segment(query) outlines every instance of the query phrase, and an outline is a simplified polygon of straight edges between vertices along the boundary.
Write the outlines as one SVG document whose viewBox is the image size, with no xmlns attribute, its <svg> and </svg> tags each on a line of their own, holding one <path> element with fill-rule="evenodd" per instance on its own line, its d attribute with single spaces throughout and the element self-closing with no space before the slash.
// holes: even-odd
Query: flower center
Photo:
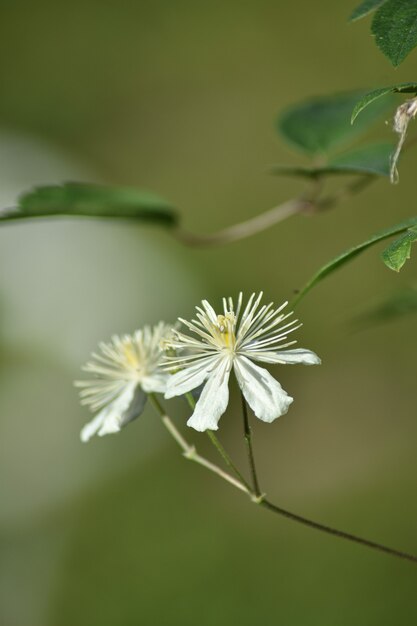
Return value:
<svg viewBox="0 0 417 626">
<path fill-rule="evenodd" d="M 235 328 L 236 322 L 235 315 L 230 312 L 225 315 L 217 315 L 217 327 L 219 331 L 219 337 L 220 343 L 222 348 L 226 348 L 233 352 L 236 344 Z"/>
<path fill-rule="evenodd" d="M 123 347 L 123 355 L 126 365 L 126 369 L 131 371 L 133 378 L 137 378 L 138 380 L 142 377 L 144 373 L 144 369 L 143 364 L 141 364 L 137 353 L 134 347 L 131 343 L 125 343 Z"/>
</svg>

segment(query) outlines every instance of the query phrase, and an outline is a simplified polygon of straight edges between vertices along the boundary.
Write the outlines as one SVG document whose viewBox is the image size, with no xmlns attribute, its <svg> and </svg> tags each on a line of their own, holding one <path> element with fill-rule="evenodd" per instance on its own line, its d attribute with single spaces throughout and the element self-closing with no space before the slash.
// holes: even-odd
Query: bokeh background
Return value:
<svg viewBox="0 0 417 626">
<path fill-rule="evenodd" d="M 408 626 L 417 619 L 417 571 L 413 565 L 323 536 L 256 508 L 234 490 L 183 459 L 150 410 L 120 434 L 80 444 L 78 431 L 90 416 L 80 405 L 72 383 L 96 342 L 154 321 L 190 315 L 201 297 L 219 302 L 220 296 L 261 289 L 277 303 L 290 297 L 320 265 L 352 244 L 414 213 L 415 167 L 411 154 L 403 163 L 399 187 L 381 180 L 360 196 L 318 217 L 296 217 L 248 240 L 215 249 L 188 249 L 156 228 L 123 223 L 65 219 L 5 225 L 0 230 L 0 548 L 0 622 L 2 626 L 226 625 L 281 624 L 288 626 Z M 155 191 L 179 206 L 185 227 L 196 232 L 210 232 L 252 216 L 300 192 L 300 183 L 268 175 L 269 164 L 302 162 L 273 131 L 276 114 L 286 106 L 310 96 L 412 80 L 415 52 L 395 73 L 370 39 L 369 22 L 347 25 L 354 1 L 246 2 L 135 1 L 0 2 L 0 206 L 13 206 L 18 193 L 36 184 L 76 180 L 132 185 Z M 300 306 L 300 345 L 318 351 L 324 362 L 320 368 L 280 368 L 275 374 L 295 399 L 289 414 L 271 425 L 255 424 L 255 441 L 262 484 L 272 500 L 302 514 L 400 548 L 417 552 L 417 454 L 415 317 L 358 330 L 351 321 L 416 278 L 412 262 L 398 276 L 384 267 L 374 248 L 315 289 Z M 237 394 L 219 433 L 242 467 L 245 461 Z M 173 404 L 179 425 L 186 423 L 187 407 Z M 186 432 L 209 455 L 204 435 Z M 390 139 L 390 127 L 380 123 L 379 136 Z"/>
</svg>

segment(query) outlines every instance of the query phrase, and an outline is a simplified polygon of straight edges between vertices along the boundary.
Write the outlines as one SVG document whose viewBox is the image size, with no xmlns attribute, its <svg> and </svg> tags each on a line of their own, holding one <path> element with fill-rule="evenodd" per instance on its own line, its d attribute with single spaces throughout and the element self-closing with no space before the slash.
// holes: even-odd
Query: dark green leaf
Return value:
<svg viewBox="0 0 417 626">
<path fill-rule="evenodd" d="M 387 267 L 395 271 L 399 272 L 407 260 L 410 259 L 411 253 L 411 246 L 413 242 L 417 241 L 417 227 L 412 227 L 387 247 L 382 253 L 382 258 Z"/>
<path fill-rule="evenodd" d="M 387 0 L 376 13 L 372 22 L 372 32 L 375 36 L 376 44 L 380 49 L 388 58 L 394 66 L 398 66 L 406 57 L 417 44 L 417 2 L 414 0 Z"/>
<path fill-rule="evenodd" d="M 330 175 L 339 175 L 366 174 L 384 176 L 388 176 L 390 168 L 390 158 L 395 146 L 389 143 L 380 143 L 365 146 L 338 156 L 330 160 L 326 166 L 320 167 L 312 167 L 276 165 L 272 169 L 272 173 L 279 175 L 285 175 L 299 177 L 315 178 Z"/>
<path fill-rule="evenodd" d="M 319 166 L 318 168 L 306 166 L 290 166 L 277 164 L 272 166 L 271 167 L 270 172 L 275 175 L 282 176 L 296 177 L 307 178 L 316 178 L 329 173 L 326 167 L 320 168 Z"/>
<path fill-rule="evenodd" d="M 352 109 L 365 93 L 357 91 L 338 95 L 315 98 L 290 107 L 278 118 L 278 128 L 280 132 L 287 141 L 300 150 L 312 156 L 327 154 L 337 147 L 350 143 L 359 135 L 365 132 L 374 121 L 389 108 L 390 103 L 383 101 L 379 102 L 377 107 L 373 107 L 367 115 L 362 117 L 359 125 L 352 128 L 349 122 Z"/>
<path fill-rule="evenodd" d="M 370 247 L 387 238 L 406 231 L 411 228 L 417 226 L 417 216 L 411 218 L 406 221 L 391 227 L 374 235 L 364 242 L 347 250 L 340 255 L 336 257 L 319 269 L 300 291 L 291 304 L 294 307 L 312 288 L 326 277 L 350 261 Z"/>
<path fill-rule="evenodd" d="M 93 184 L 75 183 L 67 183 L 63 185 L 38 187 L 20 197 L 17 209 L 7 212 L 0 213 L 0 221 L 61 215 L 103 218 L 120 218 L 159 223 L 170 226 L 176 224 L 176 214 L 170 205 L 165 201 L 152 194 L 127 187 L 111 187 Z"/>
<path fill-rule="evenodd" d="M 397 292 L 392 295 L 369 311 L 359 316 L 354 320 L 355 324 L 358 328 L 372 326 L 376 324 L 394 321 L 400 317 L 417 312 L 417 288 L 411 287 Z"/>
<path fill-rule="evenodd" d="M 356 103 L 353 109 L 351 117 L 351 123 L 355 122 L 358 115 L 369 105 L 384 96 L 389 94 L 400 93 L 404 93 L 417 94 L 417 83 L 409 82 L 381 88 L 372 91 L 367 93 L 360 99 Z"/>
<path fill-rule="evenodd" d="M 350 21 L 354 21 L 359 19 L 367 15 L 378 8 L 388 0 L 364 0 L 360 5 L 355 8 L 351 15 L 349 19 Z"/>
</svg>

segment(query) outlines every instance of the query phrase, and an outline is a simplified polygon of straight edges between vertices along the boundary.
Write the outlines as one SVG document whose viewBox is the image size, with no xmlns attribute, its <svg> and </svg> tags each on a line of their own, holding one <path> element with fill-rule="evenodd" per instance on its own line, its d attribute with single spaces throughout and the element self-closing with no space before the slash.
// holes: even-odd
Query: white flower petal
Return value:
<svg viewBox="0 0 417 626">
<path fill-rule="evenodd" d="M 108 412 L 109 407 L 106 407 L 101 411 L 88 423 L 82 428 L 80 435 L 81 441 L 85 442 L 89 441 L 91 437 L 95 435 L 101 427 L 104 420 Z"/>
<path fill-rule="evenodd" d="M 167 399 L 184 394 L 201 385 L 209 376 L 214 363 L 219 359 L 218 355 L 216 355 L 200 359 L 197 363 L 196 363 L 186 367 L 186 368 L 172 375 L 168 378 L 165 397 Z"/>
<path fill-rule="evenodd" d="M 262 353 L 260 351 L 253 354 L 253 358 L 261 362 L 279 364 L 295 364 L 314 365 L 321 364 L 321 359 L 313 352 L 308 349 L 297 349 L 273 352 L 273 351 Z M 249 353 L 248 356 L 252 356 Z"/>
<path fill-rule="evenodd" d="M 163 374 L 159 373 L 143 377 L 141 384 L 142 389 L 147 393 L 165 393 L 168 380 L 171 377 L 167 374 Z"/>
<path fill-rule="evenodd" d="M 124 423 L 124 417 L 131 405 L 134 397 L 135 389 L 137 385 L 136 381 L 130 381 L 121 395 L 116 398 L 112 403 L 100 411 L 96 417 L 81 430 L 81 439 L 84 443 L 89 440 L 96 433 L 100 436 L 120 431 Z"/>
<path fill-rule="evenodd" d="M 267 370 L 256 365 L 244 356 L 238 356 L 235 360 L 234 365 L 236 376 L 240 387 L 246 400 L 256 416 L 263 421 L 267 422 L 271 422 L 287 412 L 290 405 L 294 399 L 284 391 L 281 386 L 271 375 Z"/>
<path fill-rule="evenodd" d="M 133 398 L 127 409 L 121 416 L 120 427 L 124 427 L 132 421 L 139 417 L 143 412 L 147 399 L 147 393 L 138 385 L 134 393 Z"/>
<path fill-rule="evenodd" d="M 197 402 L 194 412 L 187 422 L 187 425 L 198 431 L 202 432 L 206 430 L 217 430 L 220 417 L 225 411 L 227 407 L 229 396 L 228 384 L 231 365 L 230 359 L 222 357 L 210 375 Z"/>
<path fill-rule="evenodd" d="M 273 303 L 261 305 L 262 293 L 251 295 L 246 306 L 242 308 L 242 295 L 240 294 L 236 310 L 232 298 L 223 298 L 223 314 L 217 315 L 215 310 L 205 299 L 197 310 L 196 320 L 189 322 L 182 320 L 192 335 L 177 332 L 165 345 L 175 354 L 166 360 L 166 369 L 180 367 L 181 371 L 175 374 L 167 386 L 166 399 L 181 394 L 196 388 L 207 380 L 195 412 L 188 423 L 198 430 L 215 429 L 219 418 L 227 403 L 228 394 L 224 380 L 218 370 L 220 363 L 234 364 L 239 384 L 248 402 L 259 419 L 269 422 L 286 413 L 293 400 L 270 374 L 252 362 L 313 365 L 321 362 L 316 353 L 302 349 L 291 349 L 296 340 L 289 340 L 291 334 L 299 328 L 298 320 L 289 319 L 293 312 L 284 313 L 287 302 L 275 309 Z M 228 368 L 225 372 L 229 376 Z"/>
</svg>

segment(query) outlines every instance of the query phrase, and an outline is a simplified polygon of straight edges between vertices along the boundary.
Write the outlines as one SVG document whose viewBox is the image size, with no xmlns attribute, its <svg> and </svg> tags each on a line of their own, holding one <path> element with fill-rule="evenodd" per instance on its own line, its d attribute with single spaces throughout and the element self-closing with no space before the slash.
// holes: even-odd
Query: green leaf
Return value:
<svg viewBox="0 0 417 626">
<path fill-rule="evenodd" d="M 270 167 L 270 173 L 274 175 L 307 178 L 316 178 L 329 173 L 326 167 L 320 168 L 319 166 L 318 168 L 306 166 L 292 166 L 277 164 Z"/>
<path fill-rule="evenodd" d="M 371 30 L 375 36 L 376 44 L 395 67 L 400 64 L 417 44 L 417 2 L 414 0 L 388 0 L 379 9 L 373 18 Z"/>
<path fill-rule="evenodd" d="M 299 292 L 290 305 L 294 307 L 312 288 L 326 277 L 341 267 L 372 246 L 394 235 L 404 232 L 413 227 L 417 227 L 417 216 L 409 219 L 401 223 L 391 227 L 372 236 L 364 242 L 347 250 L 333 259 L 318 270 Z"/>
<path fill-rule="evenodd" d="M 352 111 L 351 122 L 353 124 L 360 113 L 372 103 L 384 96 L 389 94 L 402 93 L 406 93 L 417 94 L 417 83 L 409 82 L 386 87 L 380 88 L 367 93 L 358 101 L 356 103 Z"/>
<path fill-rule="evenodd" d="M 130 219 L 163 224 L 167 226 L 173 226 L 176 222 L 176 214 L 170 205 L 165 201 L 152 194 L 127 187 L 113 187 L 93 184 L 75 183 L 67 183 L 63 185 L 37 187 L 33 190 L 20 196 L 17 208 L 10 211 L 4 211 L 0 213 L 0 221 L 63 215 L 103 218 Z"/>
<path fill-rule="evenodd" d="M 277 119 L 277 126 L 284 139 L 300 150 L 312 156 L 327 154 L 337 147 L 350 143 L 358 136 L 368 130 L 369 126 L 383 113 L 389 108 L 390 104 L 385 101 L 379 102 L 377 107 L 373 107 L 367 114 L 361 118 L 359 125 L 352 128 L 349 122 L 351 112 L 357 101 L 362 99 L 364 91 L 356 91 L 337 95 L 315 98 L 290 107 Z"/>
<path fill-rule="evenodd" d="M 390 244 L 382 253 L 382 259 L 387 267 L 395 271 L 399 272 L 407 260 L 410 259 L 411 253 L 411 246 L 413 242 L 417 241 L 417 227 L 412 227 L 406 231 L 403 235 Z"/>
<path fill-rule="evenodd" d="M 379 143 L 368 145 L 335 157 L 330 164 L 335 170 L 340 172 L 372 174 L 383 176 L 389 176 L 390 168 L 390 159 L 395 146 L 391 143 Z"/>
<path fill-rule="evenodd" d="M 380 323 L 384 323 L 394 321 L 400 317 L 417 312 L 417 287 L 410 287 L 393 294 L 388 298 L 369 311 L 357 317 L 354 322 L 358 329 L 371 326 Z"/>
<path fill-rule="evenodd" d="M 378 8 L 388 0 L 364 0 L 360 5 L 356 7 L 350 16 L 349 21 L 355 21 L 367 15 Z"/>
<path fill-rule="evenodd" d="M 390 166 L 390 158 L 395 146 L 390 143 L 379 143 L 364 146 L 337 156 L 330 160 L 326 166 L 320 167 L 287 166 L 283 165 L 273 166 L 271 170 L 273 174 L 299 177 L 314 178 L 330 175 L 350 175 L 359 174 L 385 176 L 389 176 Z"/>
</svg>

